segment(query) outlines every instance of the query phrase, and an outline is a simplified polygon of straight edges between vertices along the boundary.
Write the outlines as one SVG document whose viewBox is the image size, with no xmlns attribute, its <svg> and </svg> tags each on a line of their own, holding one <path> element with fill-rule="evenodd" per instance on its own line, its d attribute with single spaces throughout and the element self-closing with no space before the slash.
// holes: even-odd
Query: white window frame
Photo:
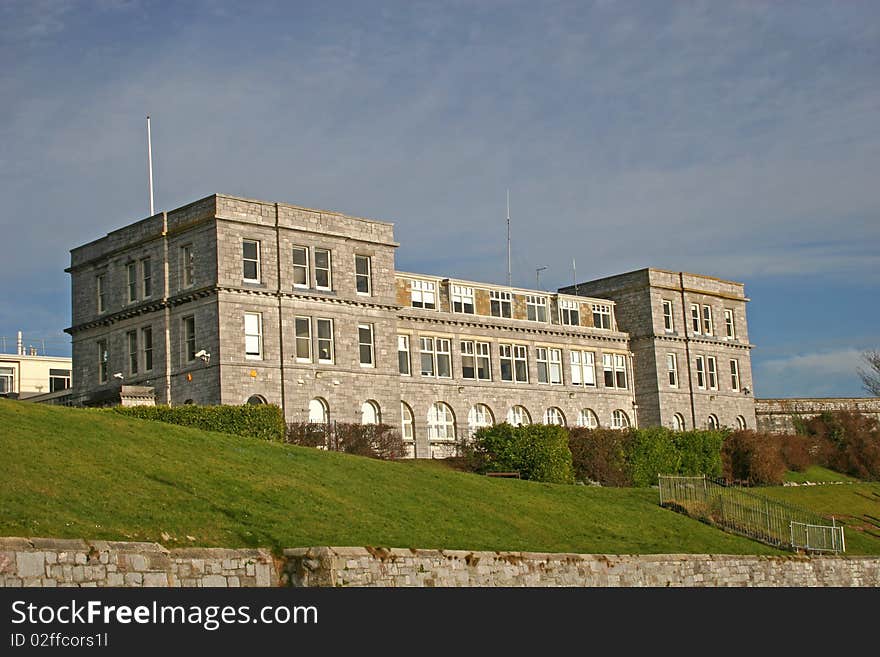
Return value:
<svg viewBox="0 0 880 657">
<path fill-rule="evenodd" d="M 151 257 L 145 257 L 141 259 L 141 289 L 143 298 L 147 299 L 152 297 L 152 264 Z"/>
<path fill-rule="evenodd" d="M 544 411 L 543 422 L 546 425 L 567 426 L 566 418 L 562 410 L 557 407 L 549 407 Z"/>
<path fill-rule="evenodd" d="M 311 363 L 313 358 L 312 349 L 312 319 L 307 316 L 294 316 L 294 354 L 296 362 L 305 363 Z M 300 345 L 306 345 L 306 352 L 307 356 L 304 357 L 300 355 Z M 306 329 L 304 335 L 299 331 L 302 326 Z"/>
<path fill-rule="evenodd" d="M 694 335 L 700 335 L 701 333 L 702 323 L 699 304 L 690 304 L 691 314 L 691 330 Z"/>
<path fill-rule="evenodd" d="M 139 362 L 138 335 L 137 330 L 131 330 L 126 332 L 126 339 L 128 354 L 128 371 L 129 375 L 137 375 L 139 370 Z"/>
<path fill-rule="evenodd" d="M 536 347 L 536 359 L 538 370 L 538 384 L 560 385 L 563 383 L 562 374 L 562 360 L 561 349 L 549 347 Z M 544 367 L 544 381 L 541 375 L 542 369 L 542 364 Z"/>
<path fill-rule="evenodd" d="M 709 336 L 714 336 L 714 325 L 713 320 L 712 307 L 708 305 L 702 305 L 702 319 L 703 321 L 702 326 L 704 335 Z"/>
<path fill-rule="evenodd" d="M 183 362 L 190 363 L 195 361 L 196 343 L 196 327 L 194 314 L 181 318 L 182 346 L 182 352 Z M 191 322 L 192 330 L 190 335 L 189 328 Z"/>
<path fill-rule="evenodd" d="M 420 336 L 419 340 L 420 348 L 420 375 L 424 377 L 436 377 L 436 362 L 434 336 Z M 426 364 L 430 364 L 430 371 L 427 371 Z"/>
<path fill-rule="evenodd" d="M 695 371 L 697 382 L 697 387 L 700 389 L 706 389 L 706 376 L 705 361 L 704 356 L 698 354 L 695 358 Z"/>
<path fill-rule="evenodd" d="M 308 421 L 312 424 L 325 424 L 329 423 L 329 405 L 323 398 L 315 397 L 310 400 L 308 410 L 309 410 Z M 320 421 L 314 417 L 320 413 Z"/>
<path fill-rule="evenodd" d="M 97 309 L 98 313 L 102 313 L 106 311 L 106 273 L 103 273 L 96 276 L 96 295 Z"/>
<path fill-rule="evenodd" d="M 70 369 L 50 368 L 49 373 L 49 392 L 55 392 L 71 388 L 72 372 Z M 12 368 L 6 368 L 14 371 Z M 11 390 L 7 390 L 6 392 L 11 392 Z"/>
<path fill-rule="evenodd" d="M 512 382 L 514 381 L 513 360 L 513 344 L 500 343 L 498 346 L 499 348 L 499 358 L 501 378 L 502 381 Z M 506 362 L 509 368 L 510 376 L 509 378 L 505 378 L 504 373 L 504 366 Z"/>
<path fill-rule="evenodd" d="M 242 278 L 243 282 L 252 283 L 261 283 L 261 241 L 248 238 L 242 238 Z M 252 244 L 256 245 L 256 258 L 250 258 L 245 255 L 245 244 Z M 247 263 L 255 263 L 256 275 L 254 278 L 246 276 Z"/>
<path fill-rule="evenodd" d="M 468 425 L 469 431 L 472 435 L 482 428 L 490 427 L 494 425 L 494 417 L 491 410 L 486 404 L 476 403 L 469 409 L 468 416 Z"/>
<path fill-rule="evenodd" d="M 372 260 L 371 256 L 359 254 L 355 254 L 355 280 L 356 284 L 355 289 L 357 294 L 361 296 L 370 296 L 372 293 Z M 358 262 L 366 262 L 366 273 L 358 272 Z M 366 290 L 364 291 L 360 290 L 360 284 L 363 280 L 366 282 Z"/>
<path fill-rule="evenodd" d="M 358 324 L 358 343 L 359 363 L 361 367 L 368 368 L 373 368 L 376 366 L 375 359 L 374 331 L 373 325 L 368 323 Z M 364 347 L 368 347 L 368 352 L 369 360 L 364 362 Z M 366 331 L 369 337 L 367 342 L 364 341 L 363 331 Z"/>
<path fill-rule="evenodd" d="M 628 389 L 627 357 L 621 354 L 614 354 L 615 387 L 618 389 Z M 622 386 L 621 383 L 621 376 L 622 378 Z"/>
<path fill-rule="evenodd" d="M 743 431 L 747 429 L 747 424 L 744 416 L 740 415 L 736 416 L 737 429 Z"/>
<path fill-rule="evenodd" d="M 528 347 L 524 345 L 513 344 L 513 363 L 514 383 L 529 383 L 528 368 Z M 520 371 L 518 367 L 521 365 L 524 378 L 519 378 Z"/>
<path fill-rule="evenodd" d="M 593 320 L 594 328 L 598 328 L 606 330 L 613 330 L 613 317 L 612 306 L 609 304 L 597 304 L 593 303 L 592 308 Z M 599 318 L 599 322 L 597 322 L 597 318 Z M 607 319 L 607 327 L 605 325 Z"/>
<path fill-rule="evenodd" d="M 13 367 L 0 367 L 0 381 L 4 382 L 2 386 L 0 386 L 0 394 L 7 394 L 16 392 L 15 387 L 15 375 L 16 369 Z"/>
<path fill-rule="evenodd" d="M 612 412 L 612 418 L 611 427 L 614 429 L 624 429 L 630 427 L 630 421 L 627 413 L 621 409 L 617 409 Z"/>
<path fill-rule="evenodd" d="M 315 274 L 315 289 L 322 290 L 332 290 L 333 283 L 332 278 L 332 253 L 330 249 L 324 249 L 314 248 L 314 254 L 315 262 L 314 266 Z M 318 253 L 326 254 L 327 258 L 327 263 L 326 267 L 320 266 L 318 264 Z M 319 272 L 326 272 L 327 284 L 323 285 L 319 284 Z"/>
<path fill-rule="evenodd" d="M 527 426 L 532 424 L 531 417 L 528 411 L 524 406 L 518 404 L 512 406 L 508 411 L 506 418 L 507 422 L 513 426 Z"/>
<path fill-rule="evenodd" d="M 686 429 L 684 416 L 680 413 L 674 413 L 672 419 L 672 429 L 676 431 L 683 431 Z"/>
<path fill-rule="evenodd" d="M 293 288 L 307 289 L 311 286 L 310 273 L 310 263 L 309 259 L 310 255 L 308 247 L 293 245 L 291 252 L 293 275 Z M 305 264 L 300 264 L 296 262 L 296 256 L 297 252 L 303 253 Z M 302 271 L 305 283 L 296 283 L 296 275 L 298 271 Z"/>
<path fill-rule="evenodd" d="M 138 293 L 137 262 L 131 262 L 126 264 L 127 286 L 127 303 L 135 303 L 138 299 Z"/>
<path fill-rule="evenodd" d="M 589 351 L 571 350 L 569 360 L 571 377 L 569 382 L 574 385 L 596 387 L 595 359 L 595 352 Z"/>
<path fill-rule="evenodd" d="M 381 409 L 378 403 L 372 400 L 367 400 L 362 404 L 361 411 L 361 425 L 377 425 L 382 423 Z M 368 412 L 372 417 L 367 416 Z"/>
<path fill-rule="evenodd" d="M 245 360 L 263 360 L 263 343 L 262 320 L 262 313 L 254 312 L 244 312 L 244 318 L 245 356 Z M 249 317 L 256 321 L 256 332 L 249 332 L 248 321 Z M 256 343 L 257 351 L 250 350 L 256 337 Z"/>
<path fill-rule="evenodd" d="M 143 357 L 144 371 L 147 372 L 152 371 L 153 367 L 153 337 L 152 326 L 147 326 L 140 329 L 141 333 L 140 338 Z M 149 335 L 149 341 L 147 338 Z"/>
<path fill-rule="evenodd" d="M 512 312 L 513 306 L 512 293 L 508 291 L 496 290 L 490 290 L 490 315 L 494 317 L 505 318 L 513 318 Z M 504 313 L 506 307 L 507 314 Z"/>
<path fill-rule="evenodd" d="M 453 376 L 451 339 L 447 338 L 435 338 L 434 342 L 435 350 L 435 369 L 437 378 L 451 379 Z M 444 362 L 445 366 L 446 374 L 442 374 Z"/>
<path fill-rule="evenodd" d="M 527 295 L 526 300 L 527 320 L 544 323 L 548 323 L 549 313 L 549 305 L 547 296 L 539 295 Z"/>
<path fill-rule="evenodd" d="M 597 414 L 591 408 L 583 408 L 578 412 L 577 426 L 591 429 L 598 428 L 600 425 Z"/>
<path fill-rule="evenodd" d="M 436 310 L 437 304 L 436 282 L 416 279 L 410 280 L 411 294 L 411 307 Z"/>
<path fill-rule="evenodd" d="M 741 387 L 740 377 L 739 364 L 737 359 L 730 359 L 729 362 L 731 377 L 731 389 L 735 391 L 739 391 Z"/>
<path fill-rule="evenodd" d="M 671 300 L 663 299 L 662 304 L 664 324 L 664 330 L 670 333 L 674 331 L 674 324 L 673 303 Z"/>
<path fill-rule="evenodd" d="M 454 441 L 456 437 L 456 424 L 454 412 L 450 406 L 444 402 L 439 401 L 432 404 L 429 408 L 427 419 L 428 437 L 428 441 Z"/>
<path fill-rule="evenodd" d="M 674 353 L 667 353 L 666 357 L 667 373 L 667 382 L 669 387 L 674 388 L 678 388 L 678 378 L 677 355 Z"/>
<path fill-rule="evenodd" d="M 535 350 L 536 354 L 537 374 L 537 384 L 549 384 L 549 362 L 548 347 L 536 347 Z"/>
<path fill-rule="evenodd" d="M 706 360 L 708 384 L 709 389 L 714 390 L 718 390 L 718 373 L 716 356 L 708 356 Z"/>
<path fill-rule="evenodd" d="M 736 339 L 735 320 L 734 311 L 731 309 L 724 309 L 724 313 L 725 327 L 726 338 L 731 339 Z"/>
<path fill-rule="evenodd" d="M 452 312 L 466 314 L 475 314 L 475 299 L 474 288 L 470 287 L 455 285 L 451 285 L 451 294 Z"/>
<path fill-rule="evenodd" d="M 401 402 L 401 425 L 402 431 L 401 436 L 404 441 L 411 442 L 415 440 L 414 414 L 410 406 L 405 402 Z"/>
<path fill-rule="evenodd" d="M 707 428 L 710 430 L 716 430 L 720 429 L 720 422 L 715 414 L 709 414 L 707 418 Z"/>
<path fill-rule="evenodd" d="M 317 350 L 316 354 L 318 363 L 323 364 L 332 364 L 335 360 L 335 347 L 334 332 L 335 332 L 333 319 L 329 318 L 315 318 L 315 331 Z M 322 352 L 321 347 L 323 341 L 329 343 L 329 358 L 322 358 L 321 354 Z M 321 337 L 321 328 L 322 324 L 329 327 L 329 337 Z"/>
<path fill-rule="evenodd" d="M 565 299 L 558 299 L 559 323 L 563 325 L 580 326 L 580 304 L 576 301 Z"/>
<path fill-rule="evenodd" d="M 412 372 L 410 346 L 410 336 L 405 334 L 397 334 L 398 356 L 398 370 L 400 375 L 405 376 L 411 376 Z M 401 360 L 401 355 L 405 353 L 405 360 Z M 406 372 L 401 365 L 405 363 Z"/>
<path fill-rule="evenodd" d="M 98 379 L 100 384 L 108 383 L 109 375 L 109 358 L 108 341 L 104 339 L 96 341 L 98 353 Z"/>
</svg>

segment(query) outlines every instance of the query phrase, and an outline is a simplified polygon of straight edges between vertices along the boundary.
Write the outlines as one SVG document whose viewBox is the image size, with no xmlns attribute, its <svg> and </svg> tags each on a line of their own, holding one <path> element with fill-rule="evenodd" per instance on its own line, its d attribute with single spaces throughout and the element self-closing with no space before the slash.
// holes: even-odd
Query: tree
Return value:
<svg viewBox="0 0 880 657">
<path fill-rule="evenodd" d="M 863 353 L 862 356 L 866 364 L 866 369 L 858 368 L 858 373 L 863 382 L 865 390 L 876 396 L 880 396 L 880 351 L 874 350 L 870 350 Z"/>
</svg>

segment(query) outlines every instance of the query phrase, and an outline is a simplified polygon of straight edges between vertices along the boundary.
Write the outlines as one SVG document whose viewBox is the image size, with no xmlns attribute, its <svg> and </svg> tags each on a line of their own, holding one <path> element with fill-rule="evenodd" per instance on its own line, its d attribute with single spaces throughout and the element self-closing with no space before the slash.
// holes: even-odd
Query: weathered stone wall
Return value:
<svg viewBox="0 0 880 657">
<path fill-rule="evenodd" d="M 756 399 L 755 404 L 758 430 L 773 433 L 793 433 L 795 429 L 793 422 L 793 417 L 799 417 L 805 420 L 825 412 L 844 411 L 856 412 L 873 416 L 880 420 L 880 398 L 791 398 L 789 399 Z"/>
<path fill-rule="evenodd" d="M 286 573 L 292 586 L 376 586 L 451 587 L 455 586 L 504 587 L 553 587 L 557 586 L 620 587 L 793 586 L 880 586 L 880 559 L 873 557 L 779 557 L 720 555 L 600 555 L 498 552 L 474 552 L 450 550 L 420 550 L 322 547 L 285 550 Z"/>
<path fill-rule="evenodd" d="M 267 549 L 186 548 L 169 550 L 156 543 L 99 541 L 35 538 L 0 538 L 0 587 L 32 586 L 42 587 L 265 587 L 277 585 L 278 578 L 273 557 Z"/>
</svg>

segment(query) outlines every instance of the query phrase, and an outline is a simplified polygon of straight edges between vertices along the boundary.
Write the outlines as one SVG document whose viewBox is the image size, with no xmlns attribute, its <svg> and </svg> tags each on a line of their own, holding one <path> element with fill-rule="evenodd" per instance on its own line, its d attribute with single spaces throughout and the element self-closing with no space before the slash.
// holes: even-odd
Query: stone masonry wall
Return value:
<svg viewBox="0 0 880 657">
<path fill-rule="evenodd" d="M 278 578 L 273 557 L 267 549 L 186 548 L 169 550 L 156 543 L 99 541 L 35 538 L 0 538 L 0 587 L 34 586 L 40 587 L 265 587 L 277 585 Z"/>
<path fill-rule="evenodd" d="M 816 399 L 800 398 L 788 399 L 755 399 L 755 406 L 758 430 L 773 433 L 795 433 L 793 417 L 797 416 L 805 420 L 825 412 L 844 411 L 860 413 L 880 419 L 880 398 L 820 398 Z"/>
<path fill-rule="evenodd" d="M 460 586 L 523 587 L 585 586 L 592 587 L 617 587 L 796 586 L 880 586 L 880 559 L 873 557 L 827 557 L 708 555 L 594 555 L 505 552 L 473 552 L 454 550 L 425 550 L 321 547 L 286 550 L 286 573 L 293 586 L 456 587 Z"/>
</svg>

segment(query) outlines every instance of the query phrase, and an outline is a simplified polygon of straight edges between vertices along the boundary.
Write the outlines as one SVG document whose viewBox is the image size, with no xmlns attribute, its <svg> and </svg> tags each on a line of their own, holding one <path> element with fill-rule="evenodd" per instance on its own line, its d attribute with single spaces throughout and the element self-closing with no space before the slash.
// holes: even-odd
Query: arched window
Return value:
<svg viewBox="0 0 880 657">
<path fill-rule="evenodd" d="M 475 433 L 480 429 L 486 427 L 491 427 L 494 423 L 494 417 L 489 407 L 483 404 L 476 404 L 469 410 L 468 417 L 468 424 L 471 434 Z"/>
<path fill-rule="evenodd" d="M 452 409 L 446 404 L 442 402 L 436 402 L 430 407 L 427 418 L 428 432 L 428 440 L 455 440 L 455 418 Z"/>
<path fill-rule="evenodd" d="M 412 409 L 405 403 L 401 401 L 402 431 L 402 436 L 403 440 L 410 441 L 414 440 L 414 417 Z"/>
<path fill-rule="evenodd" d="M 679 413 L 674 413 L 672 420 L 672 426 L 673 430 L 677 431 L 681 431 L 685 430 L 685 421 L 683 416 Z"/>
<path fill-rule="evenodd" d="M 379 406 L 375 401 L 369 400 L 362 404 L 362 413 L 361 424 L 368 425 L 379 424 L 381 421 L 381 414 Z"/>
<path fill-rule="evenodd" d="M 717 430 L 720 426 L 718 418 L 714 414 L 710 414 L 707 419 L 707 425 L 710 430 Z"/>
<path fill-rule="evenodd" d="M 578 426 L 592 429 L 599 427 L 598 417 L 594 411 L 588 408 L 585 408 L 580 411 L 578 415 L 577 424 Z"/>
<path fill-rule="evenodd" d="M 566 426 L 566 421 L 563 413 L 558 407 L 550 407 L 544 412 L 543 423 L 546 425 L 551 425 Z"/>
<path fill-rule="evenodd" d="M 507 418 L 508 423 L 514 426 L 523 426 L 531 424 L 531 419 L 529 414 L 525 407 L 519 405 L 515 405 L 508 411 Z"/>
<path fill-rule="evenodd" d="M 741 430 L 745 430 L 747 427 L 745 418 L 740 415 L 736 417 L 737 429 Z"/>
<path fill-rule="evenodd" d="M 630 426 L 629 419 L 626 413 L 622 409 L 618 409 L 612 412 L 612 428 L 617 429 L 621 429 L 626 428 Z"/>
<path fill-rule="evenodd" d="M 309 422 L 314 423 L 325 424 L 329 423 L 329 407 L 326 401 L 320 398 L 314 398 L 309 403 Z"/>
<path fill-rule="evenodd" d="M 251 405 L 266 404 L 267 402 L 263 396 L 259 395 L 253 395 L 248 398 L 246 403 Z"/>
</svg>

